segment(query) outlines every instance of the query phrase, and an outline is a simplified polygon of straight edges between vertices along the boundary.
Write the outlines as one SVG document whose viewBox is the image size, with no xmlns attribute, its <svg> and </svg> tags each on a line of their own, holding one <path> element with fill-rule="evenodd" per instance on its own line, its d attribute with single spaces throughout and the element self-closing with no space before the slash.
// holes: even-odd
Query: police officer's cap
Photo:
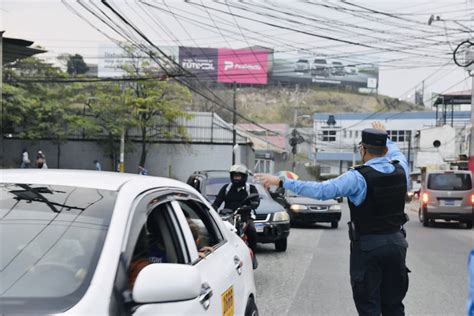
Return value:
<svg viewBox="0 0 474 316">
<path fill-rule="evenodd" d="M 386 146 L 387 137 L 387 133 L 381 130 L 372 128 L 367 128 L 362 131 L 362 143 L 368 145 L 380 147 L 382 147 Z"/>
</svg>

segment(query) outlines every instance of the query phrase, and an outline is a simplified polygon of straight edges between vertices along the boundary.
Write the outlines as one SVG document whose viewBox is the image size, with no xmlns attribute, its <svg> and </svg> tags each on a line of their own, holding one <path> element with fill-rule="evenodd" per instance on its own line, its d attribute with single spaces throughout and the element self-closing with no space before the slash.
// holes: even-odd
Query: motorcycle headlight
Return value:
<svg viewBox="0 0 474 316">
<path fill-rule="evenodd" d="M 306 207 L 308 206 L 298 204 L 294 204 L 290 206 L 290 209 L 295 212 L 299 212 L 300 211 L 309 209 Z"/>
<path fill-rule="evenodd" d="M 340 205 L 331 205 L 329 208 L 330 211 L 340 211 L 341 209 Z"/>
<path fill-rule="evenodd" d="M 280 211 L 282 212 L 277 212 L 273 214 L 273 221 L 289 221 L 289 216 L 287 212 L 285 211 Z"/>
</svg>

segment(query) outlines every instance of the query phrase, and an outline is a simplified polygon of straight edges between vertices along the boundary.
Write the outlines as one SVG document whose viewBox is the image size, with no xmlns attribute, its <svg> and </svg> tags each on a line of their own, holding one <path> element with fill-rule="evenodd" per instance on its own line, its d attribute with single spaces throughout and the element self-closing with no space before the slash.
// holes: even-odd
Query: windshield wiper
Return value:
<svg viewBox="0 0 474 316">
<path fill-rule="evenodd" d="M 23 200 L 31 202 L 38 202 L 45 203 L 52 211 L 56 213 L 62 212 L 55 207 L 57 206 L 65 209 L 69 211 L 69 210 L 76 209 L 82 211 L 86 209 L 78 207 L 49 201 L 46 197 L 44 197 L 42 193 L 52 194 L 54 192 L 45 187 L 32 188 L 31 186 L 24 184 L 15 184 L 25 190 L 14 190 L 8 191 L 15 195 L 15 199 L 19 201 Z"/>
</svg>

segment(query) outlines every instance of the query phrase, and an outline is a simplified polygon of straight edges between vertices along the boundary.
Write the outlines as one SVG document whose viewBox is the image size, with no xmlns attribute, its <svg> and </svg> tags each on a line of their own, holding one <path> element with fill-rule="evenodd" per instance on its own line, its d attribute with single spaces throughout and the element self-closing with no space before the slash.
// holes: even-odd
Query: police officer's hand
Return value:
<svg viewBox="0 0 474 316">
<path fill-rule="evenodd" d="M 375 121 L 373 122 L 372 123 L 372 127 L 375 129 L 382 130 L 380 131 L 386 132 L 386 128 L 385 128 L 384 124 L 379 121 Z"/>
<path fill-rule="evenodd" d="M 264 185 L 264 187 L 268 189 L 270 186 L 274 185 L 278 186 L 279 184 L 280 178 L 276 176 L 269 174 L 256 174 L 256 180 Z"/>
</svg>

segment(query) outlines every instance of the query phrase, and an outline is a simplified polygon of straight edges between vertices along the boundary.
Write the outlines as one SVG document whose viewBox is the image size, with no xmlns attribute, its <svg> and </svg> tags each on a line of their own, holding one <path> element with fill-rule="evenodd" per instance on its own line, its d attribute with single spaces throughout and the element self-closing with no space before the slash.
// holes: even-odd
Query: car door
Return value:
<svg viewBox="0 0 474 316">
<path fill-rule="evenodd" d="M 111 299 L 110 315 L 127 315 L 131 314 L 140 316 L 149 315 L 214 315 L 211 310 L 203 305 L 203 300 L 201 295 L 188 300 L 157 302 L 146 304 L 138 304 L 134 302 L 132 279 L 138 279 L 140 271 L 132 277 L 133 271 L 144 269 L 144 267 L 137 268 L 134 263 L 146 256 L 139 256 L 145 245 L 149 247 L 150 243 L 143 243 L 144 233 L 147 238 L 151 230 L 150 225 L 156 224 L 162 235 L 162 241 L 166 254 L 166 263 L 178 265 L 189 265 L 198 260 L 197 253 L 190 229 L 182 213 L 177 213 L 172 204 L 177 194 L 182 198 L 187 196 L 187 192 L 176 189 L 172 190 L 158 190 L 154 192 L 145 194 L 137 199 L 128 223 L 128 230 L 123 242 L 122 253 L 117 272 Z M 208 285 L 202 282 L 201 294 L 205 294 Z M 146 264 L 160 265 L 162 263 L 153 263 L 151 261 Z M 176 275 L 176 279 L 180 279 L 180 275 Z M 194 253 L 189 250 L 194 248 Z M 149 252 L 146 257 L 151 257 Z"/>
<path fill-rule="evenodd" d="M 181 210 L 187 222 L 196 225 L 199 229 L 199 238 L 195 240 L 197 244 L 197 250 L 207 247 L 212 247 L 212 252 L 207 252 L 193 264 L 200 271 L 204 282 L 208 283 L 213 292 L 210 304 L 209 310 L 212 315 L 239 315 L 244 314 L 246 301 L 244 282 L 244 278 L 242 274 L 244 262 L 241 253 L 238 248 L 242 245 L 236 245 L 226 240 L 225 235 L 216 223 L 216 219 L 210 214 L 210 210 L 202 203 L 198 200 L 184 200 L 182 199 L 172 203 L 174 207 Z"/>
</svg>

